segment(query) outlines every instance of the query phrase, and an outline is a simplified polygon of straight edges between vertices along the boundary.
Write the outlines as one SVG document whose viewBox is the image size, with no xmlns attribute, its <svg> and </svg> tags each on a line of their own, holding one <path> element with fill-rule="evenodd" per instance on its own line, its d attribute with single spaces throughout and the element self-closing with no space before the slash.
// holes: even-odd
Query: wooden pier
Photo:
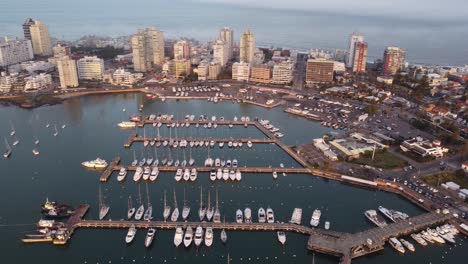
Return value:
<svg viewBox="0 0 468 264">
<path fill-rule="evenodd" d="M 203 138 L 181 137 L 176 137 L 178 138 L 172 137 L 173 138 L 165 137 L 139 137 L 133 136 L 135 137 L 129 137 L 129 139 L 125 142 L 124 147 L 128 148 L 135 142 L 153 141 L 158 142 L 170 141 L 171 140 L 181 142 L 179 141 L 185 140 L 188 142 L 192 141 L 196 141 L 201 142 L 199 141 L 208 142 L 213 141 L 216 143 L 225 142 L 223 143 L 234 142 L 241 142 L 245 144 L 249 142 L 259 144 L 266 144 L 277 143 L 277 140 L 269 138 L 265 139 L 251 138 Z M 211 147 L 203 145 L 198 147 Z M 173 147 L 168 145 L 166 147 Z M 188 149 L 191 146 L 187 146 Z M 162 145 L 159 147 L 164 147 Z M 237 148 L 232 147 L 235 149 Z M 147 146 L 150 147 L 152 146 Z M 227 147 L 229 146 L 224 146 Z"/>
<path fill-rule="evenodd" d="M 83 219 L 85 215 L 88 211 L 90 207 L 88 204 L 83 204 L 76 208 L 74 212 L 71 216 L 66 223 L 64 228 L 65 232 L 63 237 L 59 238 L 55 238 L 53 241 L 53 244 L 60 245 L 65 245 L 71 237 L 74 232 L 75 229 Z"/>
<path fill-rule="evenodd" d="M 111 176 L 116 167 L 120 162 L 121 158 L 120 157 L 116 157 L 107 167 L 101 175 L 100 180 L 102 182 L 107 182 L 108 178 Z"/>
</svg>

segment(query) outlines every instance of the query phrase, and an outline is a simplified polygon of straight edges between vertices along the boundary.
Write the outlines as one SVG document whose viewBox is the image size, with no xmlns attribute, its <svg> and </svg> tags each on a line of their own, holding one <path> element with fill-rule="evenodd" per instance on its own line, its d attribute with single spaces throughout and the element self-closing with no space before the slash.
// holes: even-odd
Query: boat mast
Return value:
<svg viewBox="0 0 468 264">
<path fill-rule="evenodd" d="M 164 190 L 164 207 L 165 209 L 167 205 L 166 202 L 166 190 Z"/>
<path fill-rule="evenodd" d="M 216 189 L 216 210 L 218 210 L 218 189 Z"/>
<path fill-rule="evenodd" d="M 141 205 L 142 204 L 141 191 L 140 184 L 138 184 L 138 188 L 139 198 L 139 204 Z"/>
<path fill-rule="evenodd" d="M 210 210 L 210 192 L 209 190 L 208 197 L 208 205 L 207 209 Z"/>
<path fill-rule="evenodd" d="M 132 206 L 131 194 L 128 199 L 128 208 L 129 210 L 133 207 Z"/>
<path fill-rule="evenodd" d="M 202 185 L 200 188 L 200 208 L 204 207 L 203 206 L 203 201 L 202 198 L 203 200 L 202 196 L 203 198 L 202 193 Z"/>
<path fill-rule="evenodd" d="M 177 208 L 177 204 L 176 195 L 175 188 L 174 191 L 174 202 L 175 208 Z"/>
<path fill-rule="evenodd" d="M 146 181 L 146 187 L 147 201 L 148 207 L 152 206 L 151 205 L 149 196 L 148 185 Z"/>
</svg>

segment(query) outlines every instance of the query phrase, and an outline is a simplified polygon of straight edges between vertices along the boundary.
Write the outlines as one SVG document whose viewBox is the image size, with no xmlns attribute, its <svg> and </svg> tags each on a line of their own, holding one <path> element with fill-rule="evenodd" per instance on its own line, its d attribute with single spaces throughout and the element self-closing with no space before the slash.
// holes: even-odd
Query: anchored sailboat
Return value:
<svg viewBox="0 0 468 264">
<path fill-rule="evenodd" d="M 101 190 L 101 186 L 99 186 L 99 207 L 100 209 L 99 214 L 99 218 L 100 220 L 104 219 L 107 214 L 108 214 L 110 207 L 105 204 L 102 195 Z"/>
<path fill-rule="evenodd" d="M 213 222 L 218 223 L 222 222 L 221 221 L 221 216 L 218 204 L 218 191 L 216 188 L 216 209 L 215 209 Z"/>
<path fill-rule="evenodd" d="M 177 204 L 175 189 L 174 192 L 174 206 L 175 208 L 171 216 L 171 220 L 172 222 L 176 222 L 177 221 L 179 216 L 179 212 Z"/>
<path fill-rule="evenodd" d="M 206 217 L 208 221 L 211 221 L 212 217 L 213 219 L 214 212 L 214 208 L 211 207 L 210 202 L 210 191 L 208 194 L 208 204 L 206 213 Z"/>
<path fill-rule="evenodd" d="M 127 219 L 131 219 L 135 213 L 136 209 L 132 206 L 132 200 L 130 195 L 128 199 L 128 204 Z"/>
<path fill-rule="evenodd" d="M 188 218 L 190 211 L 190 207 L 186 204 L 185 189 L 184 187 L 184 204 L 182 213 L 182 217 L 184 221 Z"/>
<path fill-rule="evenodd" d="M 206 208 L 203 204 L 203 198 L 202 191 L 202 187 L 200 187 L 200 203 L 199 214 L 200 222 L 201 220 L 202 222 L 205 217 L 206 213 Z"/>
<path fill-rule="evenodd" d="M 166 191 L 164 191 L 164 206 L 163 217 L 165 222 L 169 216 L 171 212 L 171 207 L 167 205 L 166 195 Z"/>
<path fill-rule="evenodd" d="M 6 138 L 4 138 L 4 139 L 6 150 L 3 154 L 4 158 L 6 158 L 10 157 L 12 151 L 10 146 L 9 146 L 8 142 Z"/>
<path fill-rule="evenodd" d="M 152 219 L 152 206 L 150 202 L 148 187 L 148 185 L 146 182 L 146 186 L 147 202 L 147 208 L 144 214 L 143 219 L 146 221 L 148 221 Z"/>
<path fill-rule="evenodd" d="M 145 210 L 144 206 L 142 202 L 141 191 L 140 184 L 138 184 L 139 201 L 140 205 L 137 210 L 135 214 L 135 220 L 141 220 L 145 211 Z"/>
</svg>

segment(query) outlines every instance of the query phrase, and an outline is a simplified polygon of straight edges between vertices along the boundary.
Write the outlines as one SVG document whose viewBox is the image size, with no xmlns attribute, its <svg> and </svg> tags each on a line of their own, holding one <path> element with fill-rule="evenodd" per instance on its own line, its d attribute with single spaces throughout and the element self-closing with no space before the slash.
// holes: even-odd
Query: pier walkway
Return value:
<svg viewBox="0 0 468 264">
<path fill-rule="evenodd" d="M 108 179 L 111 175 L 115 169 L 115 167 L 119 164 L 121 159 L 120 157 L 116 157 L 107 167 L 103 172 L 101 175 L 100 180 L 102 182 L 107 182 Z"/>
<path fill-rule="evenodd" d="M 185 140 L 188 142 L 195 141 L 199 141 L 208 142 L 213 141 L 216 143 L 225 142 L 223 143 L 233 142 L 237 142 L 248 143 L 249 141 L 252 143 L 261 143 L 265 144 L 272 143 L 277 143 L 277 140 L 269 138 L 265 139 L 251 138 L 203 138 L 181 137 L 171 137 L 173 138 L 165 137 L 139 137 L 135 136 L 130 138 L 125 142 L 124 147 L 128 148 L 135 142 L 144 142 L 145 140 L 159 142 L 169 141 L 171 140 L 181 142 L 179 141 Z M 161 144 L 160 148 L 164 147 Z M 168 145 L 166 147 L 173 147 Z M 204 145 L 203 147 L 210 147 Z M 187 146 L 188 149 L 191 146 Z M 150 147 L 152 146 L 147 146 Z M 229 146 L 224 146 L 227 147 Z"/>
</svg>

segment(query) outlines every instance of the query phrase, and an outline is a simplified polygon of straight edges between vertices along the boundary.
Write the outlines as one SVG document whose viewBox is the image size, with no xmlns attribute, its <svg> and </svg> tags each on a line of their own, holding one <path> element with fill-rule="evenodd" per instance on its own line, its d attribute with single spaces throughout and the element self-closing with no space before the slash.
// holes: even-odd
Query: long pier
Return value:
<svg viewBox="0 0 468 264">
<path fill-rule="evenodd" d="M 116 157 L 107 167 L 103 172 L 101 175 L 100 180 L 102 182 L 107 182 L 108 178 L 111 176 L 114 171 L 116 167 L 120 163 L 121 159 L 120 157 Z"/>
<path fill-rule="evenodd" d="M 153 141 L 158 142 L 170 141 L 171 140 L 181 142 L 179 141 L 185 140 L 188 142 L 192 141 L 196 141 L 201 142 L 199 141 L 208 142 L 213 141 L 216 143 L 224 142 L 225 143 L 232 142 L 236 142 L 249 143 L 247 142 L 267 144 L 272 143 L 277 143 L 277 140 L 269 138 L 265 139 L 253 138 L 203 138 L 181 137 L 174 138 L 164 137 L 139 137 L 136 136 L 128 138 L 127 142 L 125 142 L 124 147 L 128 148 L 135 142 Z M 168 145 L 165 147 L 173 147 Z"/>
</svg>

